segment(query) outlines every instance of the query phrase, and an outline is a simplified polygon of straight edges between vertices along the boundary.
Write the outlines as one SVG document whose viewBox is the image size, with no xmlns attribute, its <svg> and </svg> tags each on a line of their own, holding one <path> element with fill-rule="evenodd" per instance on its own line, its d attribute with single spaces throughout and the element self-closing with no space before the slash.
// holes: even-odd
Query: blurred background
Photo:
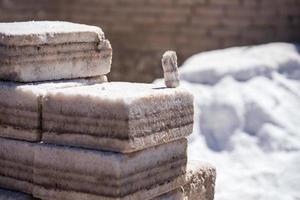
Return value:
<svg viewBox="0 0 300 200">
<path fill-rule="evenodd" d="M 160 60 L 162 53 L 169 48 L 177 51 L 180 65 L 187 57 L 199 52 L 233 46 L 250 45 L 275 41 L 300 42 L 300 0 L 294 0 L 0 0 L 0 22 L 35 20 L 63 20 L 101 26 L 107 37 L 111 41 L 114 51 L 112 71 L 110 75 L 110 80 L 122 80 L 127 81 L 150 82 L 162 75 Z"/>
</svg>

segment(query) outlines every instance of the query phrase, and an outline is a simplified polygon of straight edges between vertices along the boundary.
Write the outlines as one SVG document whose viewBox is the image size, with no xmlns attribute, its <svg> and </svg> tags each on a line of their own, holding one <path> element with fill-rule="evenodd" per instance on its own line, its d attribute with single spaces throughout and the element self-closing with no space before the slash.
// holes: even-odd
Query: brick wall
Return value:
<svg viewBox="0 0 300 200">
<path fill-rule="evenodd" d="M 102 26 L 114 49 L 113 65 L 110 80 L 150 81 L 163 75 L 160 63 L 160 59 L 163 52 L 168 49 L 173 49 L 177 51 L 181 62 L 188 57 L 195 53 L 208 50 L 233 46 L 255 44 L 276 41 L 300 42 L 300 0 L 0 0 L 0 21 L 49 20 L 65 20 Z"/>
</svg>

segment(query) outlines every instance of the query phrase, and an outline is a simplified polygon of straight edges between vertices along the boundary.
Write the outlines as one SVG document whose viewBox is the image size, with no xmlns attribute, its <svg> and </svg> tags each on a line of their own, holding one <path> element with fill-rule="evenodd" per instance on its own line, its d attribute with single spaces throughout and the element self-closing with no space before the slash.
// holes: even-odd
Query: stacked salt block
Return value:
<svg viewBox="0 0 300 200">
<path fill-rule="evenodd" d="M 184 185 L 187 159 L 186 151 L 187 147 L 186 137 L 192 132 L 193 120 L 193 96 L 182 88 L 161 88 L 151 84 L 147 84 L 113 82 L 84 86 L 80 86 L 76 88 L 64 88 L 49 91 L 43 98 L 43 123 L 42 141 L 50 145 L 41 145 L 35 150 L 34 169 L 34 182 L 38 185 L 33 192 L 34 196 L 44 199 L 144 199 L 150 199 L 180 187 Z M 66 145 L 61 147 L 54 146 L 49 144 L 55 144 Z"/>
<path fill-rule="evenodd" d="M 184 139 L 153 147 L 144 150 L 129 154 L 116 153 L 105 151 L 98 151 L 62 146 L 48 145 L 15 140 L 3 139 L 0 138 L 0 156 L 1 160 L 0 177 L 0 186 L 31 194 L 42 199 L 131 199 L 150 199 L 163 193 L 183 185 L 185 172 L 186 160 L 186 140 Z"/>
<path fill-rule="evenodd" d="M 215 186 L 216 172 L 214 167 L 208 164 L 197 161 L 189 161 L 187 167 L 187 171 L 184 184 L 182 187 L 152 199 L 150 200 L 214 200 L 214 190 Z M 14 192 L 4 189 L 0 189 L 0 200 L 32 200 L 36 199 L 31 196 L 32 195 L 28 195 L 18 192 Z"/>
<path fill-rule="evenodd" d="M 118 82 L 109 83 L 97 84 L 75 88 L 66 88 L 49 91 L 45 97 L 43 103 L 43 131 L 42 140 L 47 143 L 62 144 L 97 149 L 103 149 L 116 152 L 128 153 L 176 140 L 186 137 L 192 132 L 193 126 L 193 96 L 183 88 L 159 88 L 155 85 L 151 84 L 130 83 Z"/>
<path fill-rule="evenodd" d="M 177 84 L 172 84 L 172 88 L 158 87 L 152 84 L 125 83 L 113 82 L 108 84 L 105 74 L 110 71 L 111 57 L 111 47 L 100 28 L 63 22 L 24 22 L 0 24 L 0 53 L 1 57 L 0 76 L 0 144 L 0 187 L 26 193 L 43 200 L 119 200 L 181 199 L 191 196 L 192 192 L 184 193 L 179 189 L 190 183 L 186 172 L 187 158 L 187 136 L 192 133 L 193 121 L 193 96 Z M 172 56 L 166 64 L 176 68 L 170 73 L 177 72 L 176 56 Z"/>
<path fill-rule="evenodd" d="M 25 82 L 66 79 L 89 77 L 103 75 L 109 73 L 111 64 L 112 53 L 112 49 L 108 40 L 106 40 L 103 31 L 98 27 L 71 23 L 67 22 L 41 21 L 35 22 L 0 23 L 0 79 L 4 80 Z"/>
<path fill-rule="evenodd" d="M 78 79 L 62 81 L 44 82 L 23 84 L 11 82 L 0 81 L 0 136 L 9 138 L 20 139 L 28 141 L 39 141 L 41 138 L 41 130 L 42 98 L 48 91 L 59 88 L 76 87 L 76 86 L 94 84 L 92 83 L 106 82 L 106 76 L 100 76 L 95 78 L 87 79 Z"/>
<path fill-rule="evenodd" d="M 41 134 L 42 144 L 15 140 L 1 139 L 0 157 L 2 161 L 0 172 L 0 186 L 32 194 L 36 197 L 47 200 L 58 199 L 150 199 L 180 187 L 184 184 L 187 159 L 186 151 L 187 143 L 185 137 L 192 132 L 193 118 L 193 96 L 181 88 L 159 88 L 151 84 L 115 83 L 104 83 L 74 87 L 66 87 L 58 89 L 48 90 L 42 98 L 42 130 Z M 65 146 L 59 146 L 44 143 L 65 144 Z M 93 150 L 95 149 L 105 149 L 110 151 Z M 9 153 L 11 149 L 14 153 Z"/>
<path fill-rule="evenodd" d="M 73 87 L 81 85 L 103 82 L 107 81 L 105 75 L 110 71 L 112 54 L 112 49 L 108 40 L 105 39 L 104 34 L 100 28 L 94 26 L 90 26 L 65 22 L 48 22 L 50 21 L 36 22 L 30 22 L 0 23 L 0 81 L 0 122 L 0 136 L 10 138 L 20 139 L 30 141 L 39 141 L 41 137 L 41 100 L 44 94 L 48 91 L 57 88 Z M 66 81 L 52 81 L 59 79 L 73 79 Z M 18 83 L 15 81 L 22 82 L 31 82 L 29 83 Z M 49 82 L 37 82 L 47 80 Z M 86 78 L 80 80 L 75 78 Z"/>
</svg>

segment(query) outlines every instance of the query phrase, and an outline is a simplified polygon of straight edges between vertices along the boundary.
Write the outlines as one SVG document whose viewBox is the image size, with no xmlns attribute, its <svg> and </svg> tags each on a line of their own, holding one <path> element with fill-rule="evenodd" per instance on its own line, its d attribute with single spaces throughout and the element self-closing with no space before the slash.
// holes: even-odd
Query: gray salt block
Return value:
<svg viewBox="0 0 300 200">
<path fill-rule="evenodd" d="M 34 148 L 36 144 L 28 142 L 16 140 L 12 140 L 3 138 L 0 138 L 0 187 L 6 188 L 14 190 L 31 194 L 33 191 L 34 184 L 33 183 L 33 176 L 34 168 L 33 170 L 34 158 Z"/>
<path fill-rule="evenodd" d="M 36 83 L 32 84 L 22 84 L 10 82 L 6 82 L 0 81 L 0 137 L 5 137 L 9 138 L 20 139 L 30 141 L 39 141 L 41 138 L 41 131 L 42 103 L 41 105 L 42 96 L 48 91 L 53 89 L 58 88 L 74 87 L 86 84 L 100 83 L 107 80 L 106 76 L 100 76 L 96 78 L 86 79 L 78 79 L 65 81 L 43 82 Z"/>
<path fill-rule="evenodd" d="M 43 101 L 43 127 L 42 140 L 46 143 L 62 144 L 67 145 L 119 152 L 132 152 L 156 145 L 176 140 L 187 136 L 192 133 L 193 121 L 193 96 L 183 88 L 159 88 L 152 84 L 127 83 L 123 82 L 113 82 L 73 88 L 59 89 L 48 92 Z"/>
<path fill-rule="evenodd" d="M 109 40 L 106 40 L 103 31 L 98 27 L 66 22 L 54 21 L 32 21 L 29 22 L 0 23 L 0 79 L 21 82 L 28 82 L 65 79 L 90 77 L 108 74 L 111 66 L 112 50 Z"/>
<path fill-rule="evenodd" d="M 127 154 L 90 150 L 71 147 L 41 144 L 0 138 L 0 158 L 0 187 L 11 189 L 31 194 L 35 197 L 43 199 L 68 200 L 80 200 L 84 199 L 95 200 L 101 199 L 108 200 L 116 200 L 149 199 L 175 189 L 184 184 L 184 179 L 186 170 L 187 154 L 186 156 L 187 140 L 183 139 L 157 146 L 133 153 Z"/>
</svg>

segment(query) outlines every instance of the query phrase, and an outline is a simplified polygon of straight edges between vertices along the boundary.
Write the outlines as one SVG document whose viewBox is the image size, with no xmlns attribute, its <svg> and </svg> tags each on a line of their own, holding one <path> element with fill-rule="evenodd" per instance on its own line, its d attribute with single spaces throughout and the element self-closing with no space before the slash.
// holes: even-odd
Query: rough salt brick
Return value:
<svg viewBox="0 0 300 200">
<path fill-rule="evenodd" d="M 189 199 L 185 199 L 185 197 L 183 193 L 182 189 L 178 189 L 171 191 L 158 197 L 156 197 L 150 200 L 187 200 Z"/>
<path fill-rule="evenodd" d="M 29 193 L 33 192 L 33 180 L 34 148 L 34 143 L 27 142 L 15 140 L 0 138 L 0 187 L 11 189 L 22 192 Z"/>
<path fill-rule="evenodd" d="M 192 160 L 191 162 L 189 159 L 187 167 L 186 179 L 184 184 L 182 187 L 162 195 L 153 199 L 154 200 L 214 200 L 214 194 L 216 175 L 216 169 L 212 165 L 198 161 Z"/>
<path fill-rule="evenodd" d="M 36 145 L 34 164 L 34 182 L 36 185 L 32 194 L 37 198 L 48 199 L 81 200 L 86 199 L 92 200 L 97 199 L 111 200 L 116 199 L 122 200 L 137 199 L 149 199 L 176 188 L 183 184 L 187 158 L 186 153 L 187 142 L 185 138 L 177 141 L 161 145 L 130 154 L 125 154 L 66 147 L 68 146 L 40 145 Z"/>
<path fill-rule="evenodd" d="M 95 26 L 91 26 L 67 22 L 55 21 L 29 21 L 27 22 L 20 22 L 4 23 L 0 23 L 0 28 L 1 32 L 0 43 L 4 45 L 11 46 L 22 46 L 29 45 L 29 46 L 45 44 L 58 44 L 62 43 L 83 42 L 99 42 L 99 39 L 104 39 L 104 34 L 100 28 Z"/>
<path fill-rule="evenodd" d="M 0 79 L 5 80 L 24 82 L 65 79 L 90 77 L 94 76 L 103 75 L 109 73 L 111 64 L 112 50 L 110 43 L 106 40 L 103 31 L 98 27 L 66 22 L 52 21 L 33 21 L 31 22 L 0 23 Z"/>
<path fill-rule="evenodd" d="M 43 101 L 43 126 L 42 141 L 48 143 L 61 144 L 91 148 L 109 150 L 119 152 L 131 152 L 182 138 L 187 136 L 192 132 L 193 120 L 193 96 L 183 88 L 165 88 L 159 87 L 153 84 L 146 84 L 119 82 L 113 82 L 80 87 L 74 89 L 70 88 L 54 90 L 47 93 Z"/>
<path fill-rule="evenodd" d="M 150 148 L 137 152 L 128 154 L 124 154 L 68 147 L 27 142 L 23 141 L 0 138 L 0 186 L 5 188 L 27 193 L 39 198 L 47 200 L 47 199 L 80 200 L 85 199 L 94 200 L 99 199 L 110 200 L 149 199 L 175 189 L 184 184 L 184 177 L 186 170 L 187 154 L 186 156 L 187 140 L 183 139 Z"/>
<path fill-rule="evenodd" d="M 34 198 L 30 195 L 24 193 L 8 190 L 2 188 L 2 190 L 0 187 L 0 200 L 38 200 Z"/>
<path fill-rule="evenodd" d="M 15 57 L 19 55 L 18 60 L 27 58 L 27 60 L 31 59 L 35 56 L 38 56 L 38 54 L 48 54 L 53 56 L 53 54 L 57 54 L 59 49 L 60 54 L 61 53 L 67 53 L 71 51 L 81 52 L 91 51 L 95 49 L 97 44 L 98 43 L 88 43 L 82 42 L 84 43 L 72 43 L 65 45 L 67 44 L 56 44 L 54 49 L 52 45 L 45 45 L 41 47 L 42 46 L 27 46 L 29 45 L 23 46 L 8 46 L 0 45 L 0 56 L 1 60 L 3 59 L 7 59 L 7 60 L 11 57 Z"/>
<path fill-rule="evenodd" d="M 180 83 L 179 82 L 178 68 L 177 61 L 177 56 L 175 51 L 167 51 L 163 54 L 162 61 L 162 66 L 164 73 L 165 85 L 169 88 L 174 88 L 178 87 Z"/>
<path fill-rule="evenodd" d="M 41 137 L 41 127 L 42 129 L 41 118 L 42 114 L 41 99 L 42 97 L 47 91 L 58 88 L 74 87 L 87 84 L 106 82 L 107 80 L 106 76 L 100 76 L 96 78 L 86 79 L 78 79 L 66 81 L 44 82 L 37 83 L 31 84 L 21 84 L 10 82 L 6 82 L 0 81 L 0 137 L 19 139 L 30 141 L 39 141 Z"/>
<path fill-rule="evenodd" d="M 214 198 L 215 185 L 216 177 L 216 168 L 213 166 L 209 164 L 198 161 L 193 160 L 189 161 L 187 167 L 187 171 L 185 184 L 183 187 L 184 195 L 186 199 L 191 200 L 213 200 Z"/>
</svg>

